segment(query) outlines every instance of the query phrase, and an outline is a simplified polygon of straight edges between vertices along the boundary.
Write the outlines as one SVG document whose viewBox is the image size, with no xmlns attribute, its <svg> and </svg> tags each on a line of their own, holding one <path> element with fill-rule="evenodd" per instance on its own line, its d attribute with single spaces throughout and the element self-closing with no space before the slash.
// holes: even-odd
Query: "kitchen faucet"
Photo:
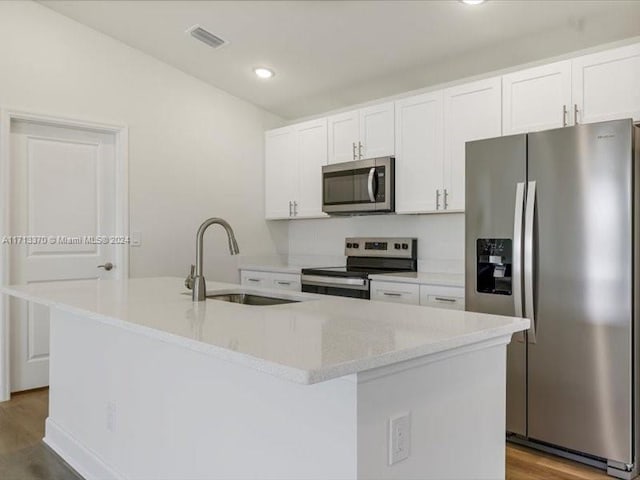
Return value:
<svg viewBox="0 0 640 480">
<path fill-rule="evenodd" d="M 239 248 L 232 228 L 226 221 L 220 218 L 209 218 L 202 223 L 198 229 L 196 237 L 196 261 L 195 265 L 191 265 L 191 271 L 185 282 L 185 286 L 192 291 L 192 299 L 194 302 L 199 301 L 204 301 L 206 298 L 206 284 L 203 272 L 203 240 L 204 234 L 208 227 L 214 224 L 221 225 L 226 231 L 228 238 L 229 250 L 232 256 L 239 253 Z"/>
</svg>

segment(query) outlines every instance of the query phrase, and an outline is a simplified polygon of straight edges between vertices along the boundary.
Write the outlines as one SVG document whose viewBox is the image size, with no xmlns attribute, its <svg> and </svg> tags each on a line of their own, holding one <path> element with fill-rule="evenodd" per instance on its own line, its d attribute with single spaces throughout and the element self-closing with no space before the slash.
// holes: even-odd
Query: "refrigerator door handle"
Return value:
<svg viewBox="0 0 640 480">
<path fill-rule="evenodd" d="M 524 182 L 519 182 L 516 186 L 515 204 L 514 213 L 513 263 L 512 267 L 513 289 L 513 295 L 515 316 L 523 317 L 522 279 L 522 246 L 523 224 L 524 198 L 525 186 Z M 516 340 L 520 342 L 524 342 L 524 332 L 518 332 L 515 336 Z"/>
<path fill-rule="evenodd" d="M 533 277 L 534 273 L 533 263 L 534 261 L 534 218 L 536 195 L 536 181 L 529 181 L 527 188 L 527 196 L 525 214 L 524 258 L 524 273 L 525 317 L 529 318 L 531 323 L 528 333 L 528 339 L 529 343 L 536 344 L 536 325 L 534 307 Z"/>
</svg>

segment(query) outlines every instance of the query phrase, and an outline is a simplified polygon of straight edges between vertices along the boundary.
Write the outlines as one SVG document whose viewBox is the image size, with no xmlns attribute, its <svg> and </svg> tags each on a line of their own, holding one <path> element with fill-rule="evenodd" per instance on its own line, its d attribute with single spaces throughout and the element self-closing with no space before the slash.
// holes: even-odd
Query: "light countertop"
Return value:
<svg viewBox="0 0 640 480">
<path fill-rule="evenodd" d="M 375 281 L 381 281 L 401 283 L 408 283 L 434 285 L 456 287 L 464 287 L 465 278 L 465 274 L 436 273 L 420 272 L 399 272 L 401 273 L 377 274 L 369 275 L 369 279 Z"/>
<path fill-rule="evenodd" d="M 283 264 L 279 264 L 275 263 L 271 264 L 267 263 L 249 263 L 249 264 L 240 265 L 239 269 L 246 271 L 256 271 L 274 273 L 279 273 L 300 274 L 302 269 L 306 267 L 297 265 Z"/>
<path fill-rule="evenodd" d="M 449 350 L 512 334 L 528 328 L 530 322 L 525 319 L 424 307 L 300 293 L 247 288 L 240 285 L 208 282 L 208 292 L 244 291 L 307 300 L 302 302 L 268 306 L 249 306 L 214 300 L 194 303 L 185 292 L 182 278 L 165 277 L 135 279 L 120 281 L 96 280 L 49 283 L 1 287 L 4 293 L 126 329 L 188 348 L 298 383 L 310 384 Z"/>
</svg>

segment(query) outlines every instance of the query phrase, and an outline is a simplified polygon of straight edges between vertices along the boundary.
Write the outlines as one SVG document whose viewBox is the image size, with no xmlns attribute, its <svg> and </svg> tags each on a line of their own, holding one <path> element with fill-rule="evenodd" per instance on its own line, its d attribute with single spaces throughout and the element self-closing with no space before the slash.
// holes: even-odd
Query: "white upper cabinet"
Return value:
<svg viewBox="0 0 640 480">
<path fill-rule="evenodd" d="M 328 164 L 357 160 L 357 154 L 358 142 L 360 134 L 359 125 L 359 113 L 357 109 L 353 111 L 344 113 L 328 117 Z"/>
<path fill-rule="evenodd" d="M 571 61 L 564 61 L 520 71 L 503 76 L 503 134 L 508 135 L 562 127 L 573 124 L 573 113 L 571 99 Z"/>
<path fill-rule="evenodd" d="M 573 102 L 577 108 L 577 123 L 588 123 L 626 118 L 632 118 L 636 121 L 640 121 L 640 44 L 629 46 L 575 58 L 572 63 L 573 69 Z"/>
<path fill-rule="evenodd" d="M 330 164 L 363 159 L 394 155 L 395 150 L 394 125 L 394 102 L 389 102 L 328 117 L 328 160 Z"/>
<path fill-rule="evenodd" d="M 298 172 L 296 154 L 296 144 L 295 131 L 293 127 L 286 127 L 265 132 L 265 218 L 273 219 L 289 218 L 293 212 L 292 201 L 297 197 L 298 189 Z"/>
<path fill-rule="evenodd" d="M 501 78 L 497 77 L 449 88 L 444 91 L 444 183 L 443 202 L 445 210 L 463 211 L 465 207 L 465 143 L 469 141 L 500 136 L 502 131 L 501 84 Z"/>
<path fill-rule="evenodd" d="M 435 211 L 442 207 L 441 197 L 443 180 L 443 145 L 444 141 L 443 118 L 443 91 L 438 91 L 400 100 L 395 103 L 396 161 L 395 173 L 396 177 L 396 209 L 397 213 L 426 213 Z"/>
<path fill-rule="evenodd" d="M 395 151 L 394 124 L 394 102 L 389 102 L 370 107 L 364 108 L 359 111 L 359 123 L 360 137 L 358 147 L 359 158 L 374 158 L 394 155 Z"/>
<path fill-rule="evenodd" d="M 321 169 L 327 162 L 327 122 L 325 118 L 265 132 L 265 219 L 314 218 L 326 216 L 322 211 Z"/>
<path fill-rule="evenodd" d="M 299 171 L 299 178 L 298 182 L 299 192 L 296 201 L 295 216 L 300 218 L 319 217 L 326 216 L 322 211 L 322 166 L 327 165 L 327 119 L 324 118 L 303 123 L 294 126 L 297 143 L 297 159 Z"/>
</svg>

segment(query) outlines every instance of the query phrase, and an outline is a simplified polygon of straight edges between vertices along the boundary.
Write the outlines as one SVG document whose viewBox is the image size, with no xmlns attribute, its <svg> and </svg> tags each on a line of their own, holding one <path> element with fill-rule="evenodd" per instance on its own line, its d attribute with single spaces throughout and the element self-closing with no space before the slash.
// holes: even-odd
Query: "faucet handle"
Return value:
<svg viewBox="0 0 640 480">
<path fill-rule="evenodd" d="M 188 276 L 186 278 L 184 283 L 186 288 L 190 290 L 193 289 L 194 281 L 195 269 L 195 265 L 192 264 L 190 268 L 190 272 Z"/>
</svg>

